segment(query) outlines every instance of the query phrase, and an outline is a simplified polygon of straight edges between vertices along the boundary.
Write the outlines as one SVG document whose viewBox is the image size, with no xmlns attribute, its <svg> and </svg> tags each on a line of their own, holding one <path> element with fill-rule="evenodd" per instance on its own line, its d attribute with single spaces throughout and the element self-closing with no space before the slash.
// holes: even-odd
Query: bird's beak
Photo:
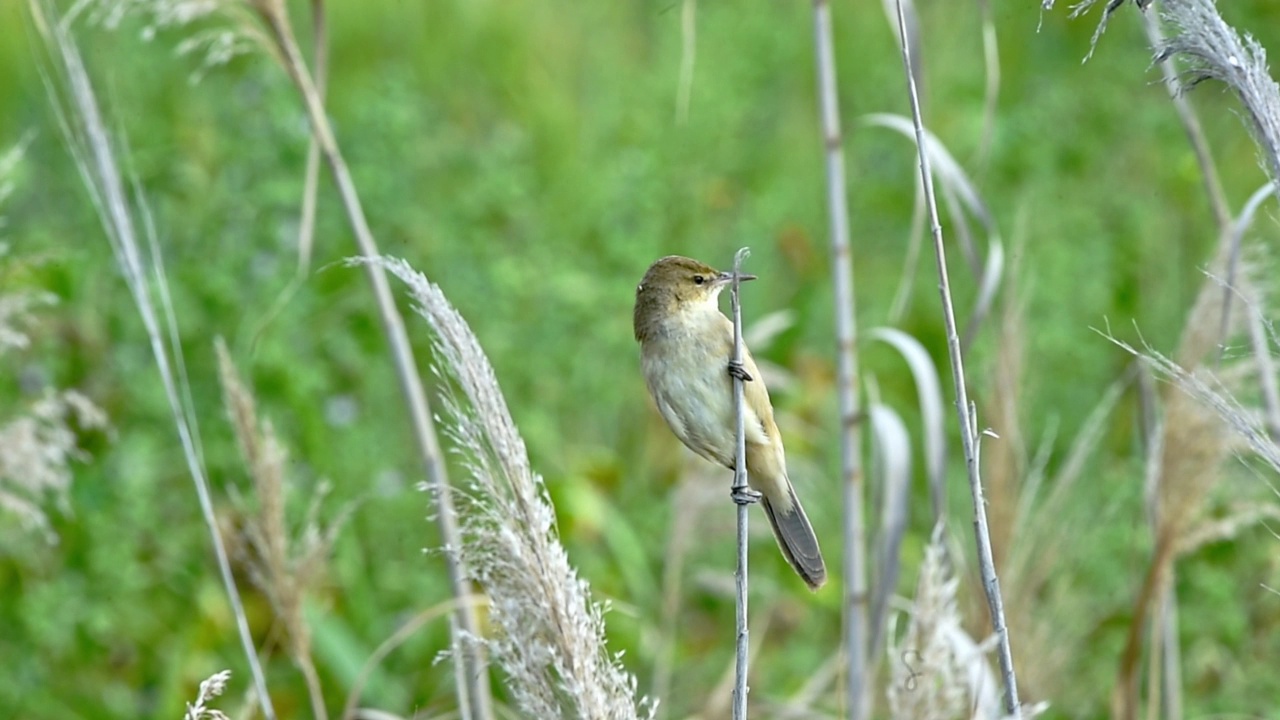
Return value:
<svg viewBox="0 0 1280 720">
<path fill-rule="evenodd" d="M 732 283 L 734 277 L 732 272 L 721 272 L 716 279 L 717 284 L 722 284 L 727 285 Z M 757 279 L 757 276 L 745 273 L 739 273 L 739 280 L 743 282 Z"/>
</svg>

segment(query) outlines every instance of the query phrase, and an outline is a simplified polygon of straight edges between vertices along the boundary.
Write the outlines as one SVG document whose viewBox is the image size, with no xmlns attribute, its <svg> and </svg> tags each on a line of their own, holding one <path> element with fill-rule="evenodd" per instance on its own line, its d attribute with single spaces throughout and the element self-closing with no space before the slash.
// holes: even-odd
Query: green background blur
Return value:
<svg viewBox="0 0 1280 720">
<path fill-rule="evenodd" d="M 840 563 L 831 294 L 822 157 L 816 112 L 811 5 L 698 3 L 696 65 L 686 123 L 676 119 L 682 12 L 679 2 L 333 1 L 329 111 L 383 253 L 404 257 L 438 283 L 478 334 L 557 507 L 564 544 L 599 598 L 613 600 L 609 638 L 648 690 L 660 642 L 663 570 L 675 480 L 694 465 L 648 405 L 629 325 L 634 286 L 651 260 L 675 252 L 726 266 L 739 245 L 753 248 L 747 269 L 762 276 L 744 295 L 746 323 L 783 308 L 796 322 L 758 355 L 793 372 L 798 382 L 775 395 L 797 482 L 834 567 Z M 291 453 L 297 518 L 322 481 L 333 485 L 323 516 L 359 501 L 332 554 L 324 590 L 310 602 L 317 657 L 331 710 L 339 709 L 359 665 L 407 617 L 448 598 L 426 500 L 412 488 L 418 477 L 404 410 L 362 274 L 330 264 L 356 252 L 329 179 L 322 182 L 314 271 L 276 315 L 271 312 L 292 276 L 308 130 L 295 93 L 278 67 L 259 51 L 212 69 L 174 50 L 191 28 L 142 39 L 142 23 L 127 19 L 117 31 L 76 25 L 89 67 L 156 217 L 220 513 L 234 514 L 231 489 L 249 490 L 217 385 L 212 341 L 222 335 Z M 52 115 L 41 78 L 42 50 L 21 1 L 0 3 L 0 148 L 31 138 L 4 214 L 10 282 L 52 290 L 61 302 L 41 314 L 33 349 L 0 369 L 0 410 L 26 403 L 19 376 L 82 390 L 107 410 L 115 431 L 83 438 L 92 460 L 77 466 L 69 512 L 53 514 L 59 545 L 5 533 L 0 569 L 0 717 L 177 717 L 202 677 L 233 667 L 233 698 L 249 684 L 204 528 L 141 325 Z M 1216 238 L 1200 175 L 1131 7 L 1118 13 L 1091 61 L 1082 65 L 1096 21 L 1009 0 L 994 3 L 1001 81 L 990 154 L 980 155 L 985 78 L 978 3 L 921 2 L 926 122 L 976 180 L 1001 232 L 1026 312 L 1021 434 L 1033 443 L 1056 426 L 1049 466 L 1056 468 L 1085 416 L 1131 360 L 1091 329 L 1098 327 L 1172 350 Z M 916 182 L 913 148 L 902 136 L 858 124 L 863 113 L 908 113 L 899 53 L 879 2 L 836 2 L 834 10 L 860 326 L 884 325 L 902 268 Z M 1259 531 L 1193 554 L 1178 575 L 1188 717 L 1228 712 L 1279 718 L 1280 600 L 1258 587 L 1280 577 L 1276 539 Z M 1080 527 L 1079 608 L 1092 633 L 1052 701 L 1054 718 L 1102 715 L 1150 545 L 1142 514 L 1136 401 L 1127 396 L 1081 484 L 1079 508 L 1111 507 L 1108 522 Z M 714 504 L 686 566 L 672 689 L 663 704 L 677 718 L 699 708 L 731 661 L 732 600 L 698 577 L 727 575 L 732 564 L 731 504 Z M 791 696 L 836 649 L 840 582 L 811 597 L 763 538 L 753 546 L 755 606 L 776 605 L 757 665 L 752 699 Z M 453 673 L 433 659 L 447 644 L 447 626 L 437 621 L 381 663 L 364 703 L 404 715 L 450 709 Z M 1266 179 L 1230 94 L 1209 84 L 1193 93 L 1234 208 Z M 925 250 L 902 329 L 921 340 L 948 374 L 931 255 Z M 861 363 L 918 434 L 914 387 L 899 360 L 883 346 L 866 345 Z M 1260 1 L 1224 3 L 1227 19 L 1280 49 L 1280 4 Z M 302 681 L 277 648 L 267 672 L 283 718 L 308 714 Z M 899 591 L 909 597 L 928 528 L 927 494 L 916 489 Z M 996 322 L 988 320 L 970 355 L 971 392 L 980 405 L 990 396 Z M 954 443 L 951 528 L 967 547 L 971 514 Z M 256 637 L 273 646 L 268 604 L 241 576 Z M 976 285 L 957 252 L 952 259 L 958 307 L 971 307 Z M 1276 225 L 1268 208 L 1255 233 L 1274 244 Z M 425 325 L 408 320 L 426 366 Z"/>
</svg>

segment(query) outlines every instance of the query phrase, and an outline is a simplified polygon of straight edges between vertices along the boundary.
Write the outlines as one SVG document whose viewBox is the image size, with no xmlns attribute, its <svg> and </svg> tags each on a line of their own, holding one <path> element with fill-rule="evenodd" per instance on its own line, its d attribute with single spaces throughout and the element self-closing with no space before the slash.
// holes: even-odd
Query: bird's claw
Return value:
<svg viewBox="0 0 1280 720">
<path fill-rule="evenodd" d="M 739 505 L 751 505 L 760 501 L 763 496 L 761 493 L 746 486 L 736 487 L 731 489 L 731 497 L 734 502 Z"/>
<path fill-rule="evenodd" d="M 745 369 L 742 362 L 730 361 L 728 365 L 728 372 L 730 376 L 741 380 L 744 382 L 750 382 L 754 379 Z"/>
</svg>

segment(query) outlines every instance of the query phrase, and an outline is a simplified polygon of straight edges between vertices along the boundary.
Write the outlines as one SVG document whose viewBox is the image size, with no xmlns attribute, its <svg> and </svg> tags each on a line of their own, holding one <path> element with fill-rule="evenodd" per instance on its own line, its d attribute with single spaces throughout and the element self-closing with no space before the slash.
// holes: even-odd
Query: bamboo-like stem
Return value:
<svg viewBox="0 0 1280 720">
<path fill-rule="evenodd" d="M 1015 719 L 1021 716 L 1015 673 L 999 584 L 993 557 L 977 454 L 976 414 L 968 398 L 961 351 L 950 287 L 941 225 L 939 220 L 917 91 L 912 70 L 901 0 L 897 7 L 902 54 L 915 132 L 920 172 L 930 219 L 948 347 L 963 449 L 974 509 L 974 525 L 980 574 L 998 644 L 998 656 L 1005 687 L 1005 711 Z"/>
<path fill-rule="evenodd" d="M 736 593 L 736 664 L 732 716 L 734 720 L 744 720 L 747 716 L 747 682 L 749 659 L 748 600 L 748 511 L 750 502 L 745 501 L 749 494 L 745 444 L 745 410 L 744 381 L 739 372 L 732 376 L 735 417 L 735 459 L 732 492 L 737 511 L 737 558 L 735 575 Z M 741 369 L 743 361 L 743 349 L 740 292 L 741 263 L 750 252 L 745 247 L 738 250 L 734 257 L 731 301 L 734 338 L 731 367 Z M 763 378 L 754 378 L 755 382 L 762 382 Z"/>
<path fill-rule="evenodd" d="M 854 285 L 850 246 L 844 156 L 839 114 L 830 4 L 828 0 L 814 0 L 815 45 L 827 185 L 827 196 L 831 239 L 837 349 L 838 391 L 844 524 L 843 554 L 846 672 L 846 698 L 850 720 L 861 720 L 870 712 L 870 699 L 867 692 L 867 580 L 864 514 L 864 482 L 857 421 L 859 412 Z"/>
<path fill-rule="evenodd" d="M 389 344 L 402 393 L 408 405 L 415 443 L 431 490 L 439 509 L 437 518 L 442 538 L 446 568 L 454 598 L 459 601 L 471 595 L 465 568 L 457 554 L 461 541 L 444 462 L 426 394 L 410 346 L 402 317 L 397 309 L 382 265 L 366 262 L 363 266 L 372 288 L 380 320 Z M 379 251 L 366 219 L 358 194 L 324 109 L 320 95 L 302 58 L 282 3 L 260 0 L 258 6 L 283 57 L 285 67 L 303 99 L 316 141 L 331 171 L 361 255 L 367 258 L 379 258 Z M 460 716 L 465 719 L 490 720 L 493 716 L 485 661 L 478 643 L 460 641 L 458 633 L 479 638 L 477 613 L 472 605 L 460 602 L 454 615 L 455 673 Z"/>
</svg>

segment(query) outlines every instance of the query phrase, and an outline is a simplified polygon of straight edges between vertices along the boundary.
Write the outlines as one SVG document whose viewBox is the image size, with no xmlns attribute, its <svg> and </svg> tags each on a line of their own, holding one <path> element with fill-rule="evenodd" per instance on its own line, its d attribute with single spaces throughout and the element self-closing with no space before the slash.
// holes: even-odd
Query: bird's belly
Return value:
<svg viewBox="0 0 1280 720">
<path fill-rule="evenodd" d="M 644 375 L 660 412 L 674 433 L 686 446 L 706 459 L 732 468 L 735 443 L 732 386 L 726 365 L 705 353 L 695 352 L 672 353 L 656 352 L 646 354 L 642 362 Z"/>
</svg>

